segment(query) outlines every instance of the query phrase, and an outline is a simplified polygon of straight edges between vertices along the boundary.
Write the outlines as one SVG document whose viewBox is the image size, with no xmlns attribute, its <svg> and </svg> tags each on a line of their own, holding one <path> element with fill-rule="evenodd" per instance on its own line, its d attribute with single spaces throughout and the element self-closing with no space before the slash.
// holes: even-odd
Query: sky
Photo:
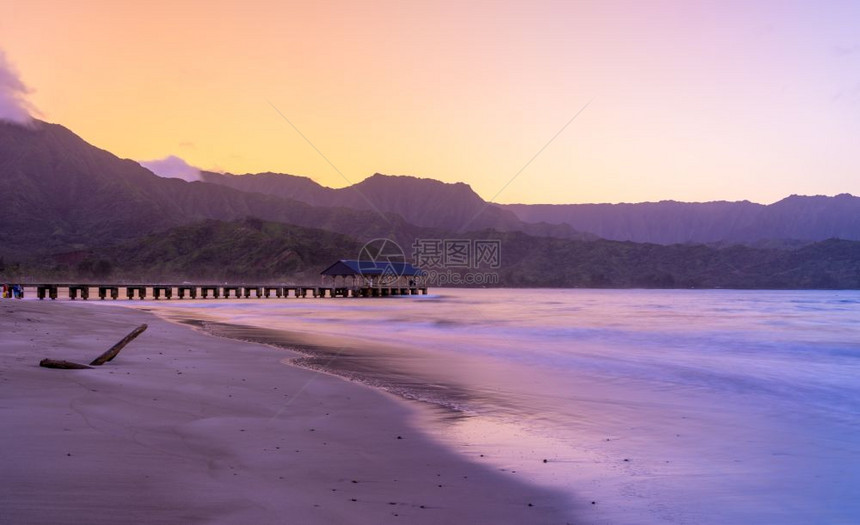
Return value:
<svg viewBox="0 0 860 525">
<path fill-rule="evenodd" d="M 470 184 L 484 199 L 502 203 L 553 203 L 746 200 L 768 204 L 791 194 L 860 193 L 860 1 L 482 1 L 194 1 L 98 1 L 0 0 L 0 118 L 22 118 L 20 113 L 64 125 L 89 142 L 118 155 L 185 172 L 184 165 L 239 174 L 270 171 L 307 176 L 326 186 L 343 187 L 377 173 L 417 176 Z"/>
</svg>

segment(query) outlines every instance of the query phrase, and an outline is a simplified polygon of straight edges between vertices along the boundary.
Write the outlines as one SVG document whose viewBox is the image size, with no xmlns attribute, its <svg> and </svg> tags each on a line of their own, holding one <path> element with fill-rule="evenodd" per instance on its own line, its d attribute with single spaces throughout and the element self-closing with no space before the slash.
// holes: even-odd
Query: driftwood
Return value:
<svg viewBox="0 0 860 525">
<path fill-rule="evenodd" d="M 99 366 L 114 359 L 123 348 L 130 342 L 147 329 L 147 324 L 142 324 L 126 336 L 107 351 L 102 354 L 89 364 L 93 366 Z"/>
<path fill-rule="evenodd" d="M 109 349 L 94 360 L 88 365 L 67 361 L 50 359 L 46 358 L 40 361 L 40 366 L 49 368 L 66 369 L 90 369 L 94 366 L 99 366 L 114 359 L 125 346 L 147 329 L 147 324 L 142 324 Z"/>
<path fill-rule="evenodd" d="M 63 369 L 91 369 L 92 367 L 87 365 L 61 360 L 57 360 L 45 358 L 39 362 L 40 367 Z"/>
</svg>

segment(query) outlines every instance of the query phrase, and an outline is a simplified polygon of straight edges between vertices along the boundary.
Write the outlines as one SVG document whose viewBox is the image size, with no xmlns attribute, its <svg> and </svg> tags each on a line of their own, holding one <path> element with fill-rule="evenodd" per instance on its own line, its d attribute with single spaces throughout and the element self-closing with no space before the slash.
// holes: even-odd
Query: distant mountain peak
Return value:
<svg viewBox="0 0 860 525">
<path fill-rule="evenodd" d="M 166 178 L 176 178 L 190 182 L 202 180 L 201 175 L 202 170 L 189 164 L 183 159 L 174 155 L 170 155 L 161 159 L 157 159 L 148 161 L 140 161 L 139 164 L 148 169 L 158 176 Z"/>
<path fill-rule="evenodd" d="M 650 203 L 602 205 L 507 205 L 507 209 L 515 212 L 521 220 L 562 224 L 612 240 L 665 244 L 686 243 L 755 243 L 765 240 L 779 240 L 809 242 L 834 238 L 860 240 L 860 198 L 844 193 L 832 197 L 823 195 L 807 196 L 794 194 L 767 206 L 747 201 L 717 201 L 701 203 L 681 203 L 674 201 Z"/>
<path fill-rule="evenodd" d="M 428 177 L 421 177 L 413 175 L 396 174 L 396 175 L 375 172 L 374 174 L 366 178 L 361 182 L 374 181 L 386 181 L 403 183 L 430 184 L 438 186 L 467 187 L 471 188 L 467 183 L 461 182 L 447 182 Z"/>
<path fill-rule="evenodd" d="M 402 221 L 387 220 L 370 211 L 314 207 L 298 200 L 230 188 L 225 184 L 189 183 L 179 179 L 159 177 L 135 161 L 120 158 L 109 152 L 91 145 L 63 126 L 39 121 L 32 128 L 0 122 L 0 192 L 5 202 L 0 208 L 0 247 L 6 256 L 39 254 L 83 249 L 88 246 L 103 246 L 204 219 L 233 220 L 248 216 L 294 225 L 319 227 L 363 238 L 368 235 L 378 236 L 419 229 Z M 242 178 L 208 173 L 229 180 Z"/>
</svg>

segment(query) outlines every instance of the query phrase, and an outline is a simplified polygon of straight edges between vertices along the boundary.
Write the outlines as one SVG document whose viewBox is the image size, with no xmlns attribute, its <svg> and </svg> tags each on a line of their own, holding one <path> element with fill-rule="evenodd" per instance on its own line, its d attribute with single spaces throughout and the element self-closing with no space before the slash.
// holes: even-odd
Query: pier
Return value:
<svg viewBox="0 0 860 525">
<path fill-rule="evenodd" d="M 142 300 L 150 298 L 154 300 L 213 299 L 258 299 L 337 298 L 365 298 L 425 295 L 429 292 L 427 286 L 344 286 L 338 287 L 281 285 L 236 285 L 142 284 L 39 284 L 26 286 L 36 290 L 36 296 L 41 300 L 48 299 L 55 300 L 59 297 L 64 296 L 71 300 L 88 300 L 96 297 L 100 300 L 111 299 Z"/>
<path fill-rule="evenodd" d="M 321 272 L 321 286 L 274 284 L 193 284 L 186 282 L 179 284 L 131 283 L 45 283 L 24 285 L 35 290 L 38 300 L 65 298 L 72 300 L 89 300 L 91 296 L 103 301 L 107 299 L 144 300 L 150 298 L 154 300 L 215 299 L 240 299 L 357 298 L 371 298 L 392 297 L 428 294 L 427 277 L 424 272 L 408 263 L 388 260 L 370 261 L 347 260 L 341 259 Z M 21 285 L 16 285 L 20 290 L 20 298 L 25 294 Z M 11 284 L 4 287 L 11 290 Z"/>
</svg>

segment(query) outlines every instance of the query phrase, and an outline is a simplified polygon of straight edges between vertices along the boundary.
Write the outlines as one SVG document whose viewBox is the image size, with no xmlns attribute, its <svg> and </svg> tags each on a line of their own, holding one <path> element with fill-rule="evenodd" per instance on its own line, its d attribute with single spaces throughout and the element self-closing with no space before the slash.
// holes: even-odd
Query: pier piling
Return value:
<svg viewBox="0 0 860 525">
<path fill-rule="evenodd" d="M 179 299 L 184 299 L 186 292 L 188 293 L 191 299 L 196 299 L 197 295 L 197 286 L 178 286 L 177 291 Z"/>
</svg>

